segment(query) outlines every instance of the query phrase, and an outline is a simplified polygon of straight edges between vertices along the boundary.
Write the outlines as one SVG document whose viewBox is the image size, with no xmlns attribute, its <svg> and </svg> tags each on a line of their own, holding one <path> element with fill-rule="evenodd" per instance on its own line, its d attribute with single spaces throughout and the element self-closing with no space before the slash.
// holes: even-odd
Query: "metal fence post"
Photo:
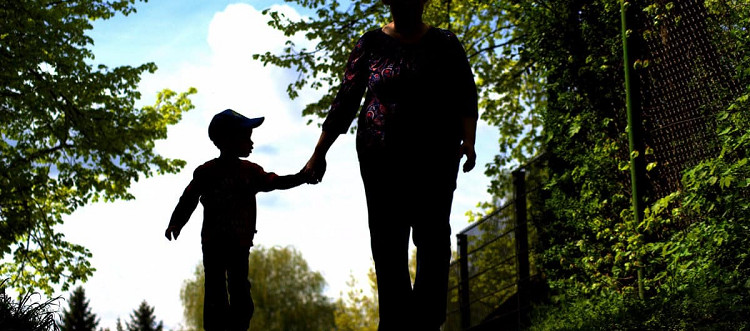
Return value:
<svg viewBox="0 0 750 331">
<path fill-rule="evenodd" d="M 630 1 L 621 0 L 621 34 L 623 46 L 623 55 L 626 103 L 629 145 L 633 220 L 633 231 L 639 231 L 635 228 L 643 220 L 643 190 L 645 167 L 644 143 L 642 137 L 642 128 L 640 112 L 640 86 L 638 77 L 633 73 L 635 60 L 639 57 L 639 46 L 637 40 L 640 32 L 628 28 L 628 21 L 633 19 L 637 8 L 627 9 L 635 4 Z M 642 263 L 637 270 L 638 295 L 641 300 L 645 299 L 642 270 Z"/>
<path fill-rule="evenodd" d="M 528 242 L 527 208 L 526 195 L 525 172 L 523 168 L 520 168 L 513 172 L 514 189 L 515 223 L 516 256 L 517 262 L 517 287 L 518 309 L 518 319 L 519 327 L 525 322 L 524 311 L 527 308 L 529 300 L 527 285 L 529 281 L 530 275 L 529 249 Z"/>
<path fill-rule="evenodd" d="M 471 326 L 469 286 L 468 254 L 468 240 L 467 235 L 463 233 L 459 233 L 457 236 L 457 244 L 459 252 L 459 274 L 460 278 L 459 289 L 460 321 L 462 330 L 466 330 Z"/>
</svg>

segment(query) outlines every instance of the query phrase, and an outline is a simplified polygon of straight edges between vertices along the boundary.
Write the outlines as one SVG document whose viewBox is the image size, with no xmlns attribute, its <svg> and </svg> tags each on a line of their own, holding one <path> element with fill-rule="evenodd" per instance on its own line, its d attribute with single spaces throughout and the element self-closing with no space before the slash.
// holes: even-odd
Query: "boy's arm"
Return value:
<svg viewBox="0 0 750 331">
<path fill-rule="evenodd" d="M 166 238 L 171 241 L 172 237 L 176 240 L 180 233 L 181 229 L 188 221 L 193 212 L 197 206 L 200 196 L 195 180 L 192 180 L 185 190 L 172 214 L 168 227 L 165 232 Z"/>
<path fill-rule="evenodd" d="M 308 182 L 308 178 L 300 172 L 296 174 L 291 175 L 277 176 L 272 180 L 271 190 L 284 190 L 296 187 L 304 183 Z"/>
</svg>

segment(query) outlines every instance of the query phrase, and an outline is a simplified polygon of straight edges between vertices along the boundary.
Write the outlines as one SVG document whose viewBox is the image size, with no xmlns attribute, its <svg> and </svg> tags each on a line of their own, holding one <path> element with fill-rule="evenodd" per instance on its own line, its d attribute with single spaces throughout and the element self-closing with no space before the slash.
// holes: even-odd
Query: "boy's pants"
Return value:
<svg viewBox="0 0 750 331">
<path fill-rule="evenodd" d="M 209 331 L 246 331 L 254 311 L 254 305 L 250 291 L 251 284 L 248 279 L 249 247 L 233 248 L 229 249 L 224 247 L 209 245 L 203 245 L 203 262 L 205 274 L 204 323 L 204 330 Z"/>
</svg>

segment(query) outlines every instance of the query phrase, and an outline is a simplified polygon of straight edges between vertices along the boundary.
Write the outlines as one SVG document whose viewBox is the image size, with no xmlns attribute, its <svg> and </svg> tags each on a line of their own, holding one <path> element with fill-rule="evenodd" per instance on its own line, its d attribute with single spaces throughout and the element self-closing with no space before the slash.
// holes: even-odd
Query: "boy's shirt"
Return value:
<svg viewBox="0 0 750 331">
<path fill-rule="evenodd" d="M 181 228 L 188 220 L 200 200 L 204 208 L 204 217 L 201 235 L 203 245 L 212 245 L 216 244 L 246 247 L 251 247 L 256 228 L 257 205 L 255 195 L 259 192 L 265 192 L 273 190 L 278 186 L 276 182 L 280 177 L 272 172 L 265 172 L 262 167 L 249 161 L 237 159 L 225 160 L 217 158 L 207 162 L 197 168 L 194 172 L 193 178 L 181 197 L 170 221 L 170 226 L 177 226 Z"/>
</svg>

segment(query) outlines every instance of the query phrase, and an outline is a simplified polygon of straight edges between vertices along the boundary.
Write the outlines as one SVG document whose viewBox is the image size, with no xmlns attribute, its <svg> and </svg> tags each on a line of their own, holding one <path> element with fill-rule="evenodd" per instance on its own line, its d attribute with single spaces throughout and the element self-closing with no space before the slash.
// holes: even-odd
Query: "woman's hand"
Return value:
<svg viewBox="0 0 750 331">
<path fill-rule="evenodd" d="M 463 172 L 465 173 L 471 171 L 475 167 L 476 159 L 476 154 L 474 144 L 475 144 L 476 130 L 476 126 L 477 118 L 471 117 L 462 118 L 463 131 L 463 135 L 462 144 L 460 148 L 460 157 L 466 155 L 467 159 L 463 166 Z"/>
<path fill-rule="evenodd" d="M 321 182 L 326 170 L 326 161 L 324 156 L 322 157 L 318 156 L 317 153 L 314 153 L 309 160 L 302 170 L 303 175 L 307 177 L 307 182 L 311 184 L 316 184 Z"/>
<path fill-rule="evenodd" d="M 463 165 L 463 172 L 468 172 L 472 170 L 475 166 L 476 160 L 476 154 L 475 149 L 473 144 L 465 142 L 461 146 L 460 151 L 460 155 L 463 156 L 465 155 L 467 158 Z"/>
<path fill-rule="evenodd" d="M 176 240 L 178 237 L 181 231 L 180 227 L 174 226 L 170 226 L 166 229 L 165 234 L 166 238 L 171 241 L 173 237 Z"/>
<path fill-rule="evenodd" d="M 326 131 L 322 131 L 314 151 L 311 157 L 301 172 L 306 176 L 309 184 L 316 184 L 323 180 L 322 179 L 326 170 L 326 163 L 325 156 L 328 150 L 337 138 L 339 134 L 335 133 L 327 133 Z"/>
</svg>

